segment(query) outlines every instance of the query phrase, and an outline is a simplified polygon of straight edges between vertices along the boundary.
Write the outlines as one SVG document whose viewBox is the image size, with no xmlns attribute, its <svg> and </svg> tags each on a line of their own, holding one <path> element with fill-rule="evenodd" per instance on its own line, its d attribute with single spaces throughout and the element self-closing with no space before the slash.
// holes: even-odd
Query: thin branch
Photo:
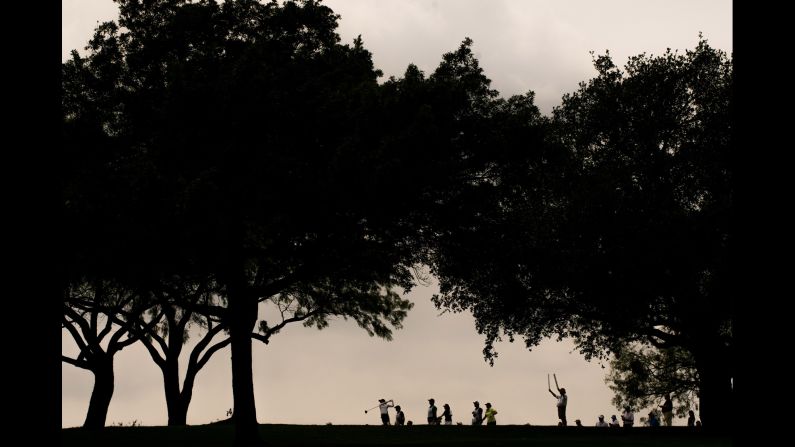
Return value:
<svg viewBox="0 0 795 447">
<path fill-rule="evenodd" d="M 159 351 L 155 347 L 147 337 L 142 336 L 138 338 L 144 345 L 149 353 L 154 362 L 161 368 L 161 370 L 165 368 L 166 364 L 165 357 L 161 355 Z"/>
<path fill-rule="evenodd" d="M 85 369 L 91 371 L 92 371 L 92 369 L 89 362 L 85 360 L 75 359 L 62 355 L 62 361 L 66 363 L 70 364 L 79 368 Z"/>
<path fill-rule="evenodd" d="M 214 337 L 226 327 L 222 325 L 218 325 L 208 331 L 191 352 L 189 359 L 188 368 L 190 369 L 193 365 L 197 365 L 200 363 L 199 356 L 203 350 L 207 347 Z"/>
<path fill-rule="evenodd" d="M 99 334 L 98 337 L 98 342 L 101 342 L 104 338 L 111 330 L 112 323 L 112 319 L 111 318 L 107 318 L 105 327 L 103 329 Z"/>
<path fill-rule="evenodd" d="M 317 315 L 323 313 L 319 307 L 299 317 L 293 317 L 285 319 L 277 325 L 267 330 L 264 335 L 257 333 L 251 333 L 252 338 L 256 339 L 266 344 L 270 343 L 269 342 L 269 338 L 288 324 L 295 322 L 299 322 L 304 320 L 312 316 Z"/>
<path fill-rule="evenodd" d="M 85 319 L 66 304 L 63 305 L 64 313 L 70 317 L 79 327 L 82 335 L 75 338 L 85 340 L 86 345 L 86 349 L 98 349 L 102 352 L 101 346 L 97 343 L 95 338 L 93 338 L 91 327 Z"/>
<path fill-rule="evenodd" d="M 205 354 L 197 364 L 197 371 L 201 369 L 209 360 L 212 355 L 219 350 L 231 343 L 231 338 L 227 337 L 226 339 L 221 341 L 217 343 L 207 350 Z"/>
</svg>

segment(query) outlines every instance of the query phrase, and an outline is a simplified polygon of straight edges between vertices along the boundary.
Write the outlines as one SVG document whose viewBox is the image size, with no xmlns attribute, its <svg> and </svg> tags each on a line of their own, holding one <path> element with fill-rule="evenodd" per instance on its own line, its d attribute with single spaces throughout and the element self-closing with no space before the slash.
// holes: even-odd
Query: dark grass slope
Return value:
<svg viewBox="0 0 795 447">
<path fill-rule="evenodd" d="M 275 447 L 292 446 L 516 446 L 591 447 L 658 446 L 662 447 L 733 446 L 732 437 L 681 427 L 664 428 L 600 429 L 589 427 L 568 427 L 564 429 L 558 427 L 514 426 L 479 427 L 465 426 L 417 426 L 405 427 L 274 425 L 260 425 L 260 433 L 269 445 Z M 212 424 L 199 426 L 179 427 L 109 427 L 100 431 L 87 431 L 79 428 L 62 430 L 62 445 L 80 447 L 106 446 L 123 447 L 131 446 L 140 447 L 181 447 L 230 446 L 234 431 L 231 425 Z"/>
</svg>

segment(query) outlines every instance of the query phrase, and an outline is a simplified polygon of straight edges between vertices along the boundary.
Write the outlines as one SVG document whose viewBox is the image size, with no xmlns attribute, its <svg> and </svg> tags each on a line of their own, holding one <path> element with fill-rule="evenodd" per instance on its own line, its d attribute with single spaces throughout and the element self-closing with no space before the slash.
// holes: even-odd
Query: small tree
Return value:
<svg viewBox="0 0 795 447">
<path fill-rule="evenodd" d="M 79 349 L 78 355 L 74 358 L 62 355 L 62 361 L 71 365 L 88 370 L 94 375 L 94 383 L 86 417 L 83 427 L 95 429 L 104 427 L 110 402 L 114 391 L 114 373 L 113 362 L 116 354 L 139 339 L 132 325 L 117 318 L 116 314 L 133 315 L 142 315 L 148 307 L 139 302 L 135 293 L 106 282 L 82 282 L 69 288 L 68 295 L 64 298 L 62 328 L 68 331 Z M 143 326 L 151 329 L 163 314 L 153 314 L 151 320 Z M 121 325 L 114 325 L 114 321 L 119 321 Z"/>
<path fill-rule="evenodd" d="M 153 306 L 148 310 L 149 315 L 161 314 L 162 318 L 158 325 L 153 325 L 145 319 L 132 313 L 116 313 L 124 319 L 119 319 L 117 323 L 131 326 L 162 373 L 169 426 L 181 426 L 186 425 L 188 409 L 191 401 L 195 380 L 199 372 L 215 353 L 229 345 L 230 341 L 224 323 L 217 317 L 211 315 L 212 309 L 219 307 L 223 300 L 206 284 L 180 279 L 162 283 L 152 294 Z M 179 359 L 192 328 L 203 331 L 197 343 L 191 350 L 185 372 L 185 376 L 180 387 L 180 366 Z"/>
<path fill-rule="evenodd" d="M 699 377 L 692 356 L 683 348 L 666 348 L 658 349 L 650 346 L 639 345 L 617 351 L 610 363 L 610 371 L 604 381 L 615 394 L 612 401 L 616 408 L 622 410 L 626 405 L 638 409 L 651 407 L 655 411 L 667 396 L 671 397 L 676 415 L 681 417 L 686 416 L 688 411 L 695 406 L 698 393 Z"/>
</svg>

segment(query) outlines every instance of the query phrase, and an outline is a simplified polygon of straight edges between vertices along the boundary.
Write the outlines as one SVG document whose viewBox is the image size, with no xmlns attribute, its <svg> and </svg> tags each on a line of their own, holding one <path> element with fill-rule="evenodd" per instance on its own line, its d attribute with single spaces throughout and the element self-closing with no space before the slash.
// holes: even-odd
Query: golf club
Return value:
<svg viewBox="0 0 795 447">
<path fill-rule="evenodd" d="M 368 411 L 372 410 L 379 407 L 381 405 L 379 402 L 379 404 L 375 406 L 364 411 L 366 413 L 368 413 Z M 391 399 L 387 400 L 385 401 L 387 402 L 395 402 Z"/>
</svg>

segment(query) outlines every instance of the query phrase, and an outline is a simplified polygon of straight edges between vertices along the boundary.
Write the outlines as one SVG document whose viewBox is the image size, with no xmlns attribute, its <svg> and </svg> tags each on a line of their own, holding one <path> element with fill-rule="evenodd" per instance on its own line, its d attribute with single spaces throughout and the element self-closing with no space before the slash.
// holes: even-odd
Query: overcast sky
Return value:
<svg viewBox="0 0 795 447">
<path fill-rule="evenodd" d="M 267 346 L 254 342 L 254 369 L 258 419 L 263 423 L 326 424 L 379 424 L 378 412 L 363 413 L 380 398 L 393 399 L 402 406 L 408 420 L 424 423 L 428 397 L 435 397 L 438 407 L 449 402 L 456 421 L 468 423 L 473 399 L 494 404 L 499 424 L 554 425 L 557 421 L 554 399 L 546 392 L 546 374 L 555 372 L 570 396 L 567 415 L 571 424 L 577 418 L 592 426 L 598 414 L 618 414 L 610 403 L 612 394 L 603 381 L 607 370 L 586 361 L 566 342 L 546 341 L 529 353 L 520 342 L 499 344 L 499 357 L 492 368 L 482 359 L 483 338 L 476 333 L 470 314 L 439 314 L 428 299 L 439 289 L 434 285 L 417 288 L 407 297 L 416 304 L 392 342 L 372 338 L 350 321 L 336 321 L 321 332 L 300 326 L 285 328 Z M 578 83 L 595 76 L 589 52 L 609 51 L 619 66 L 638 53 L 661 54 L 668 48 L 683 50 L 695 48 L 700 31 L 713 47 L 732 52 L 732 0 L 578 0 L 325 0 L 325 4 L 341 15 L 339 34 L 349 44 L 359 33 L 384 76 L 401 76 L 410 62 L 429 74 L 437 67 L 443 53 L 454 50 L 466 36 L 473 39 L 476 57 L 495 88 L 505 97 L 533 90 L 542 113 L 549 114 L 564 93 L 575 91 Z M 142 346 L 133 345 L 116 356 L 116 387 L 107 423 L 138 421 L 146 425 L 165 425 L 167 418 L 160 373 Z M 216 355 L 198 376 L 188 418 L 190 425 L 223 419 L 232 405 L 229 348 Z M 62 0 L 62 57 L 72 49 L 82 50 L 98 22 L 115 19 L 118 11 L 112 0 Z M 94 377 L 88 372 L 63 363 L 62 427 L 82 425 Z M 77 348 L 64 332 L 63 354 L 73 354 Z"/>
</svg>

